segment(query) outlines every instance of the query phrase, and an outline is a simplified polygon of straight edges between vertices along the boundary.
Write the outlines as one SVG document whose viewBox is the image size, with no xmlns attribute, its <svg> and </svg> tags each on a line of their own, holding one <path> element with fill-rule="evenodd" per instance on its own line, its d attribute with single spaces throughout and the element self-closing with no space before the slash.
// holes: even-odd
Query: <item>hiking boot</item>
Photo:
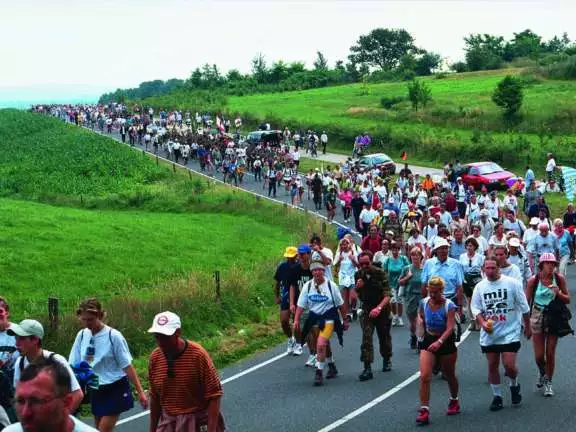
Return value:
<svg viewBox="0 0 576 432">
<path fill-rule="evenodd" d="M 446 413 L 447 416 L 455 415 L 460 413 L 460 407 L 459 400 L 457 399 L 451 399 L 450 398 L 448 407 Z"/>
<path fill-rule="evenodd" d="M 361 381 L 365 381 L 373 379 L 373 374 L 370 368 L 366 368 L 359 376 L 359 380 Z"/>
<path fill-rule="evenodd" d="M 335 363 L 328 363 L 328 371 L 326 377 L 328 379 L 332 379 L 337 377 L 338 373 L 338 371 L 335 365 Z"/>
<path fill-rule="evenodd" d="M 416 335 L 411 335 L 409 345 L 410 343 L 410 349 L 414 349 L 413 350 L 417 349 L 417 339 Z"/>
<path fill-rule="evenodd" d="M 490 411 L 498 411 L 502 409 L 503 407 L 503 401 L 501 396 L 494 396 L 493 400 L 490 406 Z"/>
<path fill-rule="evenodd" d="M 513 406 L 517 406 L 521 404 L 522 400 L 522 396 L 520 393 L 520 384 L 516 385 L 518 386 L 510 386 L 511 398 L 512 404 Z"/>
<path fill-rule="evenodd" d="M 319 369 L 317 369 L 315 373 L 314 384 L 316 386 L 322 386 L 323 384 L 323 371 Z"/>
<path fill-rule="evenodd" d="M 425 408 L 421 408 L 416 418 L 416 423 L 420 425 L 428 425 L 429 423 L 429 410 Z"/>
<path fill-rule="evenodd" d="M 388 372 L 392 370 L 392 365 L 391 360 L 383 360 L 383 364 L 382 371 L 384 372 Z"/>
</svg>

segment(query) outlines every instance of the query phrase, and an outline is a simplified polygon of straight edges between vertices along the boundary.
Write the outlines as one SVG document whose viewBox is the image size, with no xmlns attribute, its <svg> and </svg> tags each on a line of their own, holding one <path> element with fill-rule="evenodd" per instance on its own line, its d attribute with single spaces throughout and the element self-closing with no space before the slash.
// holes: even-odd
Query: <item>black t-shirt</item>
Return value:
<svg viewBox="0 0 576 432">
<path fill-rule="evenodd" d="M 305 270 L 299 262 L 292 269 L 292 276 L 290 284 L 296 286 L 296 291 L 294 301 L 296 302 L 298 298 L 302 288 L 305 283 L 312 279 L 312 274 L 309 268 Z"/>
<path fill-rule="evenodd" d="M 280 284 L 281 291 L 288 290 L 293 279 L 293 273 L 294 267 L 298 264 L 287 262 L 289 261 L 285 261 L 280 263 L 277 268 L 274 277 L 275 281 L 279 282 Z"/>
</svg>

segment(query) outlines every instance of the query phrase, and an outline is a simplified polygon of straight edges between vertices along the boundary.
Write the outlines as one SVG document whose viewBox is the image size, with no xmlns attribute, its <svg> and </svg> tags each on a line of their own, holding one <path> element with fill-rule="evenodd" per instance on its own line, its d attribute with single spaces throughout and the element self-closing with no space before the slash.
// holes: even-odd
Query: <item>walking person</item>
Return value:
<svg viewBox="0 0 576 432">
<path fill-rule="evenodd" d="M 558 218 L 553 221 L 553 228 L 552 235 L 557 238 L 558 244 L 558 257 L 559 261 L 558 268 L 559 273 L 565 277 L 566 275 L 568 263 L 570 262 L 571 250 L 571 246 L 572 238 L 570 232 L 564 228 L 563 220 Z"/>
<path fill-rule="evenodd" d="M 421 248 L 415 246 L 408 252 L 412 263 L 405 266 L 402 271 L 399 281 L 401 289 L 400 296 L 403 300 L 409 322 L 410 337 L 409 344 L 411 349 L 417 349 L 417 345 L 416 326 L 418 310 L 421 298 L 421 279 L 423 255 Z"/>
<path fill-rule="evenodd" d="M 356 317 L 356 312 L 357 294 L 355 288 L 355 278 L 354 278 L 356 270 L 359 266 L 358 257 L 348 238 L 345 237 L 341 239 L 333 264 L 334 268 L 339 268 L 338 277 L 339 287 L 343 298 L 345 306 L 350 315 L 351 313 L 354 320 Z"/>
<path fill-rule="evenodd" d="M 428 296 L 421 300 L 418 310 L 418 320 L 421 331 L 421 340 L 418 345 L 420 352 L 420 408 L 415 422 L 421 425 L 429 424 L 430 412 L 430 389 L 433 372 L 435 365 L 439 364 L 447 381 L 450 392 L 450 397 L 446 415 L 455 415 L 460 413 L 460 406 L 458 397 L 459 386 L 455 371 L 457 356 L 457 351 L 455 333 L 457 307 L 452 301 L 443 296 L 444 284 L 442 277 L 432 277 L 427 284 L 428 290 Z"/>
<path fill-rule="evenodd" d="M 465 242 L 466 253 L 460 254 L 459 261 L 462 267 L 464 275 L 463 290 L 467 303 L 467 313 L 471 323 L 470 322 L 469 331 L 478 331 L 479 329 L 472 317 L 471 308 L 471 300 L 474 289 L 478 282 L 482 281 L 482 276 L 481 272 L 484 264 L 484 254 L 478 253 L 479 245 L 478 241 L 473 237 L 469 237 Z"/>
<path fill-rule="evenodd" d="M 361 359 L 365 367 L 359 378 L 360 382 L 373 379 L 373 374 L 371 366 L 374 361 L 373 333 L 376 329 L 379 344 L 380 354 L 383 359 L 382 371 L 387 372 L 391 370 L 392 342 L 390 331 L 391 327 L 391 310 L 390 305 L 392 295 L 386 273 L 381 269 L 372 264 L 373 257 L 371 251 L 364 251 L 359 256 L 360 269 L 355 273 L 356 287 L 359 299 L 362 301 L 363 313 L 360 318 L 360 322 L 362 330 Z"/>
<path fill-rule="evenodd" d="M 314 383 L 315 387 L 323 385 L 325 364 L 328 368 L 326 379 L 336 378 L 338 371 L 334 362 L 330 342 L 331 334 L 336 331 L 341 346 L 343 342 L 343 331 L 347 329 L 350 323 L 346 320 L 342 321 L 341 317 L 345 317 L 347 312 L 340 292 L 337 288 L 325 275 L 326 270 L 324 262 L 320 259 L 311 261 L 310 268 L 313 278 L 304 285 L 298 299 L 294 323 L 295 329 L 300 331 L 300 319 L 304 311 L 308 309 L 309 313 L 302 330 L 302 341 L 306 339 L 308 333 L 317 327 L 318 335 L 316 342 L 317 362 Z"/>
<path fill-rule="evenodd" d="M 518 377 L 518 369 L 516 363 L 516 357 L 521 345 L 520 340 L 522 329 L 522 320 L 524 324 L 524 334 L 528 340 L 532 334 L 530 323 L 530 308 L 520 281 L 502 275 L 495 259 L 489 256 L 484 263 L 484 273 L 486 278 L 477 284 L 473 293 L 471 306 L 473 315 L 481 329 L 480 336 L 480 346 L 488 361 L 489 381 L 492 389 L 493 399 L 490 407 L 490 411 L 497 411 L 503 408 L 503 402 L 499 367 L 502 360 L 505 371 L 505 375 L 509 380 L 512 406 L 518 406 L 522 400 L 521 389 Z"/>
<path fill-rule="evenodd" d="M 156 315 L 148 332 L 154 335 L 158 347 L 150 354 L 148 371 L 150 402 L 150 432 L 190 432 L 197 431 L 220 432 L 226 430 L 220 408 L 223 391 L 219 376 L 210 356 L 202 346 L 183 337 L 181 333 L 181 321 L 179 316 L 169 311 L 165 311 Z"/>
<path fill-rule="evenodd" d="M 269 198 L 272 194 L 275 199 L 277 191 L 276 189 L 277 177 L 277 173 L 275 169 L 271 166 L 270 166 L 267 172 L 266 177 L 268 181 L 268 196 Z"/>
<path fill-rule="evenodd" d="M 325 131 L 323 131 L 320 138 L 322 149 L 323 154 L 326 154 L 326 150 L 328 142 L 328 137 Z"/>
<path fill-rule="evenodd" d="M 392 306 L 392 312 L 393 316 L 392 321 L 392 326 L 404 327 L 404 324 L 402 319 L 403 311 L 403 300 L 400 294 L 400 287 L 399 280 L 405 266 L 409 264 L 408 258 L 404 255 L 400 255 L 401 245 L 397 242 L 393 240 L 390 246 L 391 256 L 383 262 L 382 268 L 387 274 L 392 296 L 391 300 Z"/>
<path fill-rule="evenodd" d="M 570 327 L 569 320 L 571 316 L 565 305 L 570 303 L 570 296 L 564 275 L 555 271 L 557 263 L 556 257 L 550 253 L 545 253 L 540 257 L 537 273 L 528 280 L 526 292 L 528 301 L 532 306 L 530 321 L 531 328 L 533 335 L 533 344 L 535 359 L 539 372 L 537 384 L 538 389 L 544 388 L 544 396 L 549 397 L 553 396 L 552 382 L 555 366 L 555 356 L 558 339 L 570 333 L 574 333 Z"/>
<path fill-rule="evenodd" d="M 110 327 L 103 322 L 105 313 L 100 302 L 95 298 L 88 298 L 80 303 L 76 313 L 85 328 L 79 331 L 70 352 L 69 363 L 74 366 L 79 365 L 82 361 L 87 362 L 98 377 L 99 384 L 97 389 L 90 389 L 91 410 L 94 416 L 96 428 L 101 432 L 109 432 L 113 430 L 119 418 L 120 414 L 133 408 L 134 404 L 130 382 L 134 385 L 141 405 L 145 410 L 148 406 L 148 399 L 132 363 L 133 359 L 124 336 L 117 330 Z"/>
<path fill-rule="evenodd" d="M 290 323 L 290 318 L 291 314 L 290 307 L 290 284 L 292 280 L 294 269 L 296 265 L 296 259 L 298 255 L 298 249 L 295 247 L 287 247 L 284 254 L 285 261 L 279 264 L 274 275 L 275 285 L 274 291 L 276 304 L 280 305 L 280 321 L 283 332 L 288 337 L 287 348 L 287 355 L 302 355 L 302 346 L 297 344 Z"/>
</svg>

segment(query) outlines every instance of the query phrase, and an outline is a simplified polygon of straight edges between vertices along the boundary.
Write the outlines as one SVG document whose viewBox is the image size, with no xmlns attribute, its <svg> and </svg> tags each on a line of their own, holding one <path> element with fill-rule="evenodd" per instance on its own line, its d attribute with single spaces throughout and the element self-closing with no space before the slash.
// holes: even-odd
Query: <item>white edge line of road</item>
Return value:
<svg viewBox="0 0 576 432">
<path fill-rule="evenodd" d="M 378 397 L 369 402 L 332 423 L 319 430 L 318 432 L 329 432 L 339 427 L 353 419 L 382 402 L 389 398 L 416 380 L 420 378 L 420 372 L 418 371 L 406 379 L 402 382 Z M 462 335 L 461 340 L 457 345 L 458 346 L 466 340 L 471 333 L 470 330 L 466 330 Z"/>
</svg>

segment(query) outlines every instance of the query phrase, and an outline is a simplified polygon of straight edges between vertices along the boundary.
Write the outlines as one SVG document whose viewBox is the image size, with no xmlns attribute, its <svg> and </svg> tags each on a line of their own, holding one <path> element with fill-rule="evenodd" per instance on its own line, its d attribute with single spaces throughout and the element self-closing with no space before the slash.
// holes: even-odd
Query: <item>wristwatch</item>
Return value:
<svg viewBox="0 0 576 432">
<path fill-rule="evenodd" d="M 441 338 L 439 338 L 438 341 L 439 342 L 442 344 L 444 343 L 444 340 Z"/>
</svg>

